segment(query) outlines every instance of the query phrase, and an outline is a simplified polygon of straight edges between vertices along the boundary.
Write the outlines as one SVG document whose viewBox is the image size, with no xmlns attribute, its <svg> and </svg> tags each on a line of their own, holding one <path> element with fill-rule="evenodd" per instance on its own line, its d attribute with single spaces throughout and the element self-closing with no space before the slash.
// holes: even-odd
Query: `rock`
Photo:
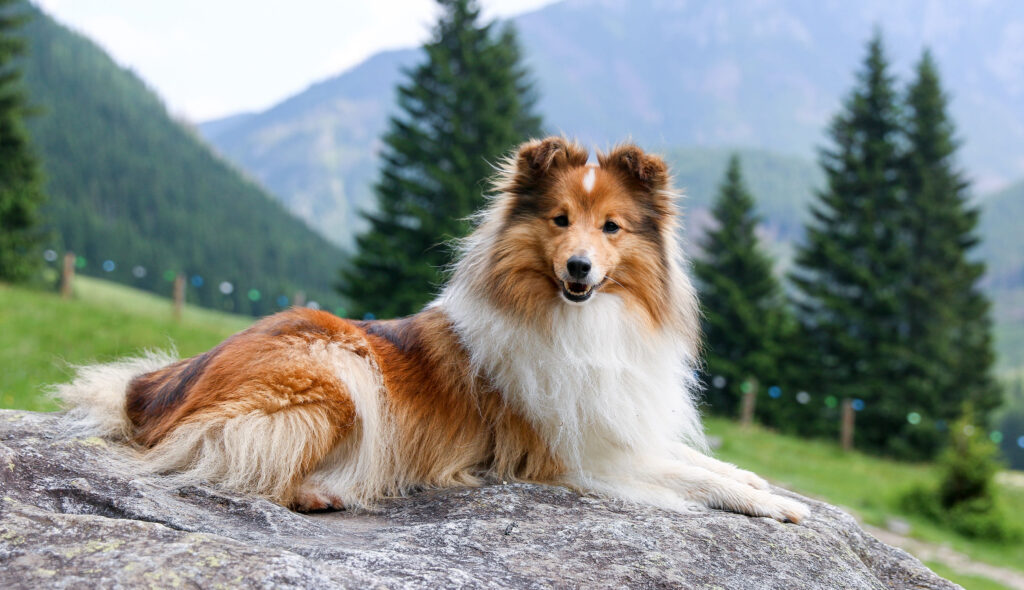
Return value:
<svg viewBox="0 0 1024 590">
<path fill-rule="evenodd" d="M 59 415 L 1 410 L 0 419 L 0 588 L 250 587 L 255 588 L 423 588 L 454 587 L 489 588 L 586 587 L 767 589 L 772 588 L 956 588 L 901 550 L 883 544 L 860 529 L 850 516 L 828 505 L 801 497 L 813 510 L 804 526 L 716 511 L 704 511 L 686 515 L 579 495 L 562 488 L 520 484 L 434 491 L 387 501 L 374 514 L 341 512 L 302 515 L 263 500 L 206 487 L 180 486 L 171 477 L 143 474 L 126 447 L 96 438 L 72 438 L 60 434 Z"/>
</svg>

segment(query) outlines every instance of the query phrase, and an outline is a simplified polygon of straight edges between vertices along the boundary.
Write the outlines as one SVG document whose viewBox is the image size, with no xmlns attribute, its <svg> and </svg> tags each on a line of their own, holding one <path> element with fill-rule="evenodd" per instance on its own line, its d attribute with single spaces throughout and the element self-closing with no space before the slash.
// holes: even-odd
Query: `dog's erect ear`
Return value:
<svg viewBox="0 0 1024 590">
<path fill-rule="evenodd" d="M 655 192 L 667 189 L 669 182 L 668 168 L 663 159 L 655 155 L 647 154 L 637 146 L 630 144 L 617 147 L 608 154 L 599 154 L 598 160 L 602 168 L 616 170 L 626 179 L 637 187 L 650 192 Z"/>
<path fill-rule="evenodd" d="M 532 140 L 521 145 L 516 157 L 515 188 L 521 191 L 534 189 L 541 185 L 544 181 L 554 171 L 565 168 L 582 166 L 586 164 L 588 157 L 587 151 L 578 143 L 562 137 L 549 137 L 541 140 Z"/>
</svg>

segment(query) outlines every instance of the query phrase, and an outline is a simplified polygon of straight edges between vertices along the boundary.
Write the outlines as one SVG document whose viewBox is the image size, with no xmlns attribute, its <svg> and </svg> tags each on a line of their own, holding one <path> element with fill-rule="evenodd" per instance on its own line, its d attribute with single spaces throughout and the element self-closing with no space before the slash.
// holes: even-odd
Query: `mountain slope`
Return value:
<svg viewBox="0 0 1024 590">
<path fill-rule="evenodd" d="M 363 225 L 357 211 L 372 205 L 371 184 L 376 178 L 376 153 L 394 102 L 393 97 L 401 69 L 414 63 L 421 54 L 413 49 L 379 53 L 345 74 L 318 84 L 264 112 L 239 118 L 235 116 L 202 124 L 199 129 L 218 149 L 268 187 L 289 209 L 336 243 L 348 245 Z"/>
<path fill-rule="evenodd" d="M 770 243 L 789 242 L 798 239 L 802 232 L 806 206 L 814 188 L 822 184 L 821 170 L 808 160 L 755 149 L 695 148 L 674 148 L 663 152 L 670 166 L 677 186 L 685 196 L 683 203 L 687 218 L 686 229 L 690 233 L 698 236 L 708 219 L 713 200 L 723 179 L 729 157 L 735 151 L 740 157 L 744 180 L 756 201 L 756 207 L 764 222 L 761 229 Z"/>
<path fill-rule="evenodd" d="M 218 157 L 189 129 L 169 117 L 163 104 L 135 75 L 116 66 L 96 45 L 26 5 L 34 18 L 22 30 L 31 50 L 24 62 L 25 82 L 31 101 L 41 112 L 29 121 L 30 132 L 43 161 L 50 198 L 44 212 L 53 224 L 56 250 L 70 249 L 86 259 L 82 271 L 168 295 L 171 289 L 164 273 L 185 272 L 190 278 L 188 298 L 204 305 L 259 315 L 279 308 L 277 297 L 303 290 L 327 306 L 340 302 L 330 287 L 342 253 L 287 212 L 281 204 Z M 224 295 L 219 286 L 230 281 L 234 291 Z M 114 265 L 109 272 L 100 267 L 107 260 Z"/>
<path fill-rule="evenodd" d="M 757 3 L 667 2 L 660 0 L 567 0 L 515 19 L 526 59 L 538 83 L 540 111 L 551 131 L 571 134 L 600 147 L 630 137 L 653 149 L 666 146 L 746 146 L 814 159 L 814 147 L 824 141 L 823 129 L 847 91 L 873 25 L 882 25 L 897 72 L 905 75 L 925 44 L 931 46 L 953 97 L 952 112 L 965 143 L 962 160 L 982 191 L 1024 175 L 1024 71 L 1019 60 L 1024 53 L 1024 4 L 1009 0 L 960 2 L 933 0 L 852 3 L 803 0 L 765 0 Z M 354 211 L 372 205 L 369 187 L 374 178 L 376 142 L 393 108 L 393 90 L 402 70 L 421 59 L 417 50 L 380 53 L 352 70 L 325 81 L 267 111 L 228 125 L 214 121 L 199 128 L 223 154 L 257 177 L 296 212 L 336 243 L 348 244 L 347 236 L 360 228 Z M 777 197 L 769 192 L 758 196 L 769 203 Z"/>
<path fill-rule="evenodd" d="M 981 202 L 982 213 L 980 223 L 980 234 L 984 239 L 979 250 L 983 258 L 989 262 L 988 281 L 993 287 L 1016 288 L 1024 289 L 1024 243 L 1021 230 L 1024 225 L 1024 179 L 1001 191 L 985 197 Z"/>
<path fill-rule="evenodd" d="M 1021 230 L 1024 225 L 1024 179 L 1003 190 L 986 198 L 981 202 L 982 212 L 979 234 L 984 238 L 978 253 L 989 263 L 985 284 L 994 301 L 995 332 L 998 347 L 1000 368 L 1007 371 L 1024 369 L 1024 240 Z"/>
<path fill-rule="evenodd" d="M 589 0 L 568 0 L 519 17 L 516 21 L 541 88 L 540 110 L 556 128 L 599 142 L 630 135 L 643 143 L 679 145 L 743 145 L 808 156 L 824 138 L 823 129 L 851 86 L 873 26 L 880 26 L 897 74 L 906 75 L 926 44 L 931 46 L 953 100 L 952 112 L 967 142 L 962 157 L 975 176 L 985 182 L 1006 181 L 1024 175 L 1024 70 L 1019 59 L 1024 47 L 1024 4 L 1010 0 L 985 1 L 913 0 L 902 2 L 845 2 L 806 0 L 767 0 L 741 3 Z"/>
</svg>

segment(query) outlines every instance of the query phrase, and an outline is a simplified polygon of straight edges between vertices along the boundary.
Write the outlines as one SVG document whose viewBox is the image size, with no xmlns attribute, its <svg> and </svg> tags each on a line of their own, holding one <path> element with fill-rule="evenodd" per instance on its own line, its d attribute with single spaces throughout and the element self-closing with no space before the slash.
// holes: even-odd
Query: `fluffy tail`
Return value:
<svg viewBox="0 0 1024 590">
<path fill-rule="evenodd" d="M 51 394 L 67 412 L 64 422 L 72 434 L 94 436 L 127 440 L 132 436 L 132 424 L 126 413 L 126 396 L 129 383 L 138 376 L 164 367 L 176 361 L 175 354 L 157 351 L 148 351 L 141 357 L 124 359 L 106 364 L 75 366 L 75 377 L 71 382 L 54 386 Z"/>
</svg>

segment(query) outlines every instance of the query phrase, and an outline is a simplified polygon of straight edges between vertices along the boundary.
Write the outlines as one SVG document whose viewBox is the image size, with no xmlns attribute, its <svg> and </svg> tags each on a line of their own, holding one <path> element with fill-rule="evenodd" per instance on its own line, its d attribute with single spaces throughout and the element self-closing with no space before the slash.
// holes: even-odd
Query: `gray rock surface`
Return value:
<svg viewBox="0 0 1024 590">
<path fill-rule="evenodd" d="M 598 588 L 602 587 L 759 589 L 778 588 L 956 588 L 903 551 L 884 545 L 860 529 L 852 518 L 832 506 L 805 499 L 814 511 L 804 526 L 714 511 L 683 515 L 579 495 L 560 488 L 520 484 L 427 492 L 386 502 L 374 514 L 341 512 L 301 515 L 265 501 L 206 487 L 179 487 L 168 477 L 143 474 L 126 448 L 97 438 L 72 438 L 60 434 L 58 415 L 1 410 L 0 427 L 0 588 L 136 588 L 140 587 L 263 588 Z"/>
</svg>

